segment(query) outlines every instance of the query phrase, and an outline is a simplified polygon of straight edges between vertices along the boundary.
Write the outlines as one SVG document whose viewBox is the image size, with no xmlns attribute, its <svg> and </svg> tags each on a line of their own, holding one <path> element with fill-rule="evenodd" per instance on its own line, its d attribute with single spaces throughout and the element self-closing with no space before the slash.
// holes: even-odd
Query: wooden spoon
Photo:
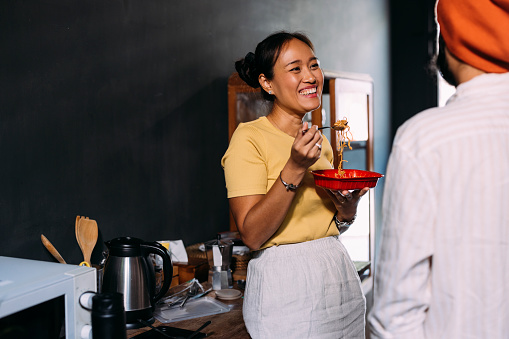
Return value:
<svg viewBox="0 0 509 339">
<path fill-rule="evenodd" d="M 77 231 L 77 239 L 81 249 L 84 257 L 84 261 L 91 266 L 90 260 L 92 252 L 96 244 L 98 237 L 98 227 L 96 221 L 82 216 L 78 222 Z"/>
<path fill-rule="evenodd" d="M 53 256 L 57 261 L 63 264 L 66 264 L 66 262 L 60 254 L 48 239 L 42 234 L 41 235 L 41 240 L 43 244 L 46 248 Z"/>
</svg>

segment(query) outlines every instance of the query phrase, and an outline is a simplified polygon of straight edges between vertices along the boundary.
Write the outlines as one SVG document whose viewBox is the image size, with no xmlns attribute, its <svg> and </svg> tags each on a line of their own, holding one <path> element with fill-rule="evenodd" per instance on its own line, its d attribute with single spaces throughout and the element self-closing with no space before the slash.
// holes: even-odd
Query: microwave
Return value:
<svg viewBox="0 0 509 339">
<path fill-rule="evenodd" d="M 69 338 L 91 338 L 91 315 L 90 311 L 82 307 L 79 302 L 80 296 L 86 292 L 97 292 L 97 272 L 95 268 L 41 261 L 0 256 L 0 339 L 49 338 L 54 339 Z"/>
</svg>

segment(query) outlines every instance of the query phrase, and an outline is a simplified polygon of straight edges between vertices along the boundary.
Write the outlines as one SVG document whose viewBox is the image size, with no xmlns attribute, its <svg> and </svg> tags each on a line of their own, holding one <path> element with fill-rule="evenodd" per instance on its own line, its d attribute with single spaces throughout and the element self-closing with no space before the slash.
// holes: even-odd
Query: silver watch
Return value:
<svg viewBox="0 0 509 339">
<path fill-rule="evenodd" d="M 337 215 L 337 213 L 336 213 L 333 218 L 340 233 L 341 234 L 348 230 L 349 228 L 354 222 L 356 218 L 356 214 L 350 221 L 342 221 L 338 220 Z"/>
</svg>

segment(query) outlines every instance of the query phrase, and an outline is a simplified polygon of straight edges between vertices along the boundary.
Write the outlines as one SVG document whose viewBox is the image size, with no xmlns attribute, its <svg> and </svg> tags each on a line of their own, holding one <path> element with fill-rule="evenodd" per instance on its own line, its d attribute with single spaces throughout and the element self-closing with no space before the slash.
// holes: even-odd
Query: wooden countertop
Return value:
<svg viewBox="0 0 509 339">
<path fill-rule="evenodd" d="M 220 300 L 222 303 L 233 306 L 229 312 L 196 318 L 176 322 L 166 323 L 161 323 L 156 319 L 152 326 L 169 326 L 194 331 L 201 327 L 207 320 L 212 322 L 200 332 L 206 333 L 208 338 L 224 338 L 249 339 L 250 337 L 245 327 L 242 315 L 242 311 L 243 297 L 235 300 Z M 148 327 L 143 328 L 127 330 L 127 338 L 131 338 L 152 329 Z M 213 291 L 208 293 L 206 297 L 215 298 L 215 292 Z M 239 289 L 243 293 L 245 291 L 234 286 L 235 289 Z M 162 334 L 160 337 L 163 338 Z"/>
</svg>

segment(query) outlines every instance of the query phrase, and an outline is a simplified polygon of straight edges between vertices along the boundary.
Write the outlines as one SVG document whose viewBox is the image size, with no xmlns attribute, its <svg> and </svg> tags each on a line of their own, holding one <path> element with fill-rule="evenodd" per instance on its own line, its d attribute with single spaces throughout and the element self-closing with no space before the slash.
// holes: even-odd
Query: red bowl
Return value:
<svg viewBox="0 0 509 339">
<path fill-rule="evenodd" d="M 345 174 L 341 177 L 338 176 L 338 169 L 326 169 L 322 170 L 310 171 L 314 176 L 315 184 L 320 187 L 335 190 L 348 190 L 361 189 L 365 187 L 371 188 L 375 187 L 379 178 L 383 177 L 383 175 L 375 172 L 352 169 L 344 169 Z"/>
</svg>

